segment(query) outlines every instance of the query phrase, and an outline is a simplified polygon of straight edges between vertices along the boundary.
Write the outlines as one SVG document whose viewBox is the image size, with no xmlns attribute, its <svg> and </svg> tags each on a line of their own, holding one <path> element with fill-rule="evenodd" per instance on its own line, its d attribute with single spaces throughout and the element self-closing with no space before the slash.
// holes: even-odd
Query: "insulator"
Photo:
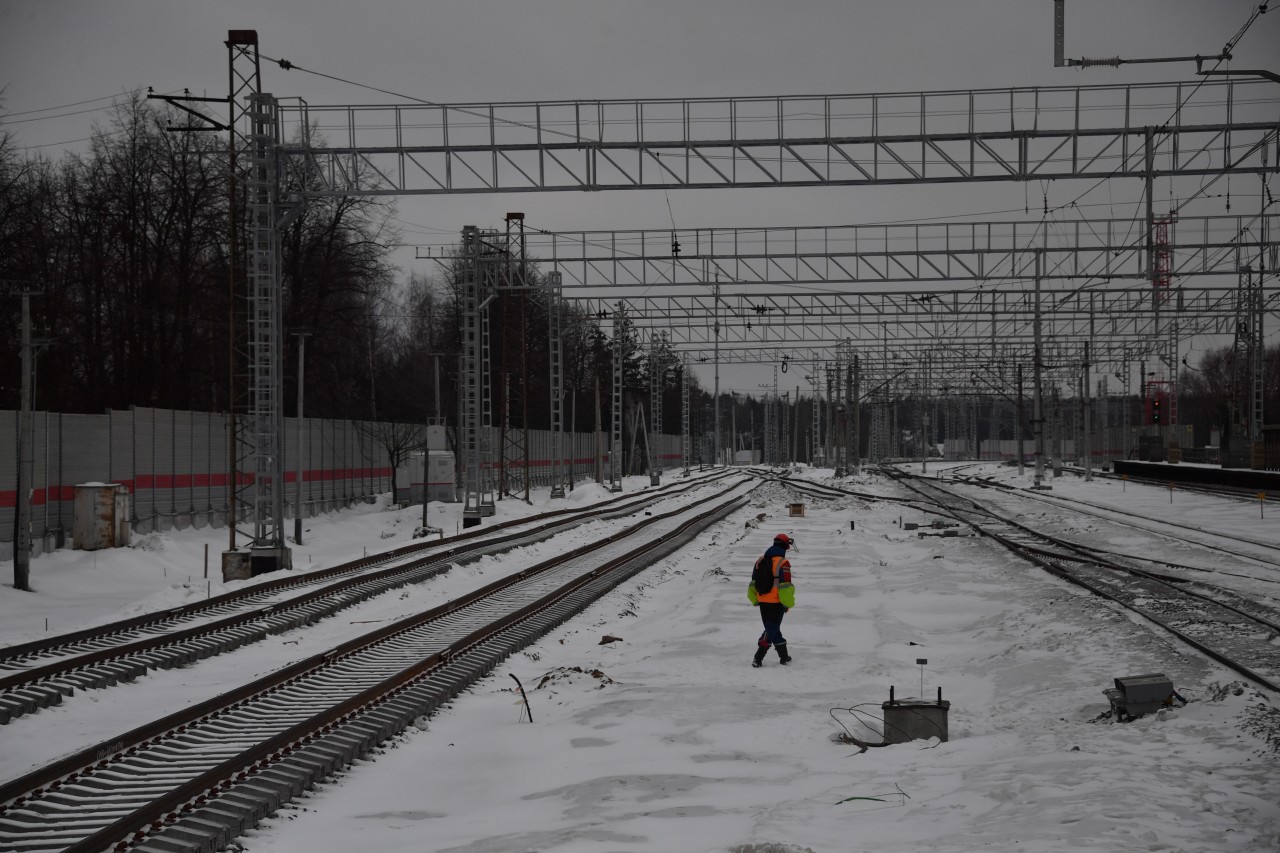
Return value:
<svg viewBox="0 0 1280 853">
<path fill-rule="evenodd" d="M 1080 58 L 1078 65 L 1083 68 L 1092 67 L 1099 67 L 1101 66 L 1118 68 L 1123 61 L 1119 56 L 1108 58 Z"/>
</svg>

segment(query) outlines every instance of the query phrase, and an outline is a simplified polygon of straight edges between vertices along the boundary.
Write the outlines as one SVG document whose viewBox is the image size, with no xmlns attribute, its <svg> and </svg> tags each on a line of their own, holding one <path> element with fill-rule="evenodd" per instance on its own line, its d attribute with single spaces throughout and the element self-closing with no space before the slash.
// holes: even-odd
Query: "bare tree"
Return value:
<svg viewBox="0 0 1280 853">
<path fill-rule="evenodd" d="M 386 422 L 355 421 L 357 432 L 363 436 L 376 442 L 384 451 L 392 472 L 393 497 L 399 493 L 398 470 L 410 457 L 413 452 L 426 449 L 427 429 L 425 424 Z"/>
</svg>

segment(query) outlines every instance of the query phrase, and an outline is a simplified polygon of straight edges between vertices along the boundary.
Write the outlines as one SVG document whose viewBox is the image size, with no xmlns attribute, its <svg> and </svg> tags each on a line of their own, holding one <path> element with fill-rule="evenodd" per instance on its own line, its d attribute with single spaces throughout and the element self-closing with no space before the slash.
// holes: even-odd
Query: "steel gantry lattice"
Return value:
<svg viewBox="0 0 1280 853">
<path fill-rule="evenodd" d="M 669 329 L 672 344 L 686 351 L 711 349 L 719 326 L 719 341 L 734 344 L 734 350 L 763 350 L 773 355 L 789 349 L 833 348 L 845 342 L 871 344 L 886 340 L 969 340 L 976 345 L 1015 341 L 1027 336 L 1038 305 L 1053 338 L 1153 339 L 1157 330 L 1152 293 L 1148 287 L 1044 288 L 1038 304 L 1035 292 L 1026 282 L 1015 282 L 996 290 L 932 290 L 925 292 L 864 292 L 848 294 L 776 294 L 751 297 L 628 297 L 621 300 L 637 329 Z M 1179 319 L 1186 334 L 1233 334 L 1238 289 L 1224 284 L 1178 287 L 1164 312 Z M 1273 287 L 1262 296 L 1265 311 L 1280 308 L 1280 294 Z M 592 313 L 602 302 L 593 298 L 573 300 Z M 770 306 L 766 323 L 761 321 L 756 309 L 766 300 Z"/>
<path fill-rule="evenodd" d="M 648 467 L 651 485 L 660 485 L 660 470 L 656 456 L 656 436 L 661 435 L 663 422 L 662 399 L 665 382 L 665 365 L 663 360 L 665 356 L 665 348 L 660 347 L 661 335 L 657 332 L 652 332 L 648 366 L 649 371 L 650 397 L 650 414 L 646 444 Z"/>
<path fill-rule="evenodd" d="M 1276 98 L 1258 82 L 1225 81 L 1141 85 L 982 90 L 880 95 L 824 95 L 774 98 L 582 101 L 458 105 L 314 106 L 299 102 L 281 108 L 288 136 L 301 141 L 282 148 L 283 156 L 301 159 L 319 183 L 308 188 L 309 195 L 457 194 L 520 191 L 953 183 L 1078 178 L 1174 177 L 1276 171 L 1267 164 L 1273 148 L 1280 152 L 1272 110 Z M 1036 253 L 1038 282 L 1060 266 Z M 885 258 L 866 269 L 896 277 L 897 264 Z M 922 258 L 916 268 L 947 272 L 951 264 Z M 720 272 L 704 259 L 703 284 Z M 1146 218 L 1147 258 L 1151 257 L 1151 210 Z M 622 413 L 615 399 L 615 433 Z"/>
<path fill-rule="evenodd" d="M 610 492 L 622 492 L 623 460 L 623 399 L 624 363 L 629 354 L 626 331 L 627 319 L 625 307 L 622 302 L 618 302 L 613 316 L 614 344 L 611 390 L 611 418 L 609 463 Z"/>
<path fill-rule="evenodd" d="M 291 555 L 285 541 L 283 521 L 285 488 L 282 389 L 283 291 L 280 266 L 280 231 L 303 210 L 301 196 L 284 200 L 281 195 L 281 126 L 278 100 L 262 90 L 256 31 L 242 30 L 228 33 L 230 122 L 229 127 L 232 250 L 233 262 L 240 236 L 236 218 L 240 209 L 234 195 L 237 183 L 244 185 L 246 297 L 243 327 L 232 318 L 232 411 L 230 422 L 232 459 L 231 548 L 224 556 L 224 573 L 232 560 L 240 563 L 237 572 L 243 572 L 246 553 L 237 551 L 235 533 L 238 511 L 234 495 L 244 481 L 254 528 L 247 553 L 249 573 L 291 567 Z M 247 370 L 247 402 L 242 402 L 236 377 L 242 369 Z M 238 299 L 233 271 L 233 305 Z M 249 423 L 236 422 L 240 411 Z M 241 352 L 240 327 L 245 329 Z"/>
<path fill-rule="evenodd" d="M 1155 128 L 1162 156 L 1155 175 L 1208 175 L 1259 170 L 1265 148 L 1275 148 L 1274 87 L 1266 81 L 1199 81 L 1148 84 L 1019 88 L 883 94 L 826 94 L 772 97 L 320 106 L 300 103 L 287 109 L 290 124 L 318 130 L 333 143 L 304 142 L 293 154 L 308 159 L 325 184 L 319 193 L 385 195 L 543 191 L 896 184 L 1132 177 L 1146 175 L 1146 128 Z"/>
<path fill-rule="evenodd" d="M 917 283 L 923 286 L 1015 280 L 1033 275 L 1035 250 L 1044 252 L 1044 281 L 1150 281 L 1153 246 L 1148 246 L 1139 220 L 1104 218 L 1038 222 L 1016 221 L 950 222 L 918 224 L 644 230 L 531 232 L 527 237 L 529 254 L 563 275 L 566 290 L 610 298 L 606 288 L 631 287 L 667 295 L 690 295 L 719 279 L 728 295 L 757 292 L 760 285 L 826 287 L 831 285 Z M 1250 234 L 1276 233 L 1280 213 L 1246 215 L 1182 216 L 1166 225 L 1167 251 L 1164 281 L 1204 275 L 1231 275 L 1251 261 L 1256 248 L 1245 241 Z M 681 256 L 673 258 L 669 250 L 673 238 L 681 245 Z"/>
<path fill-rule="evenodd" d="M 463 471 L 463 526 L 468 527 L 478 525 L 481 519 L 495 514 L 492 433 L 493 419 L 490 375 L 489 307 L 495 296 L 488 286 L 489 279 L 483 258 L 483 238 L 479 228 L 468 226 L 463 229 L 462 245 L 461 320 L 462 359 L 463 365 L 460 394 L 460 447 L 462 451 L 459 463 Z"/>
<path fill-rule="evenodd" d="M 552 436 L 551 483 L 550 499 L 565 499 L 564 472 L 571 470 L 571 464 L 565 467 L 563 438 L 564 428 L 564 374 L 562 324 L 562 290 L 560 273 L 552 271 L 546 274 L 545 284 L 548 306 L 550 389 L 550 424 Z"/>
<path fill-rule="evenodd" d="M 278 140 L 279 128 L 275 98 L 265 93 L 249 94 L 248 177 L 246 183 L 248 223 L 248 264 L 250 373 L 253 462 L 251 492 L 254 527 L 252 560 L 266 556 L 279 563 L 286 559 L 283 525 L 283 497 L 284 487 L 281 352 L 283 300 L 280 276 Z"/>
</svg>

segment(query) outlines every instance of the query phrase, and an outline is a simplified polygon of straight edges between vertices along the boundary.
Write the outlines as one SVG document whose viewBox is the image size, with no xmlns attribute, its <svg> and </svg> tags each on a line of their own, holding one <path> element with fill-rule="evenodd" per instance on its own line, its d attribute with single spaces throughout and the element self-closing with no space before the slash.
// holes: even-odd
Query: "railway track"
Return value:
<svg viewBox="0 0 1280 853">
<path fill-rule="evenodd" d="M 1016 522 L 964 496 L 953 493 L 937 481 L 911 477 L 898 472 L 895 477 L 906 488 L 928 500 L 982 536 L 990 537 L 1012 552 L 1060 578 L 1115 603 L 1153 623 L 1214 660 L 1270 690 L 1280 692 L 1280 612 L 1271 605 L 1233 591 L 1145 569 L 1123 555 L 1107 555 Z"/>
<path fill-rule="evenodd" d="M 210 851 L 219 849 L 294 797 L 440 706 L 517 650 L 573 616 L 613 587 L 689 542 L 697 533 L 744 505 L 755 484 L 737 482 L 696 505 L 646 517 L 622 531 L 489 584 L 457 600 L 391 624 L 208 701 L 89 747 L 0 787 L 0 849 L 17 853 L 125 851 Z"/>
<path fill-rule="evenodd" d="M 765 478 L 770 481 L 779 483 L 802 494 L 825 500 L 833 500 L 847 498 L 855 498 L 870 502 L 887 502 L 900 504 L 928 514 L 947 515 L 926 501 L 921 499 L 851 490 L 812 481 L 773 475 Z"/>
<path fill-rule="evenodd" d="M 1275 557 L 1276 547 L 1273 543 L 1236 535 L 1225 534 L 1202 527 L 1164 519 L 1156 519 L 1126 510 L 1108 507 L 1104 510 L 1092 504 L 1071 497 L 1033 492 L 986 478 L 965 476 L 957 478 L 947 477 L 952 481 L 1017 495 L 1020 501 L 1034 501 L 1057 508 L 1066 508 L 1078 513 L 1114 523 L 1122 523 L 1144 532 L 1158 535 L 1168 539 L 1215 551 L 1221 554 L 1252 561 L 1269 567 L 1280 573 L 1280 559 Z M 1221 497 L 1221 493 L 1206 490 L 1205 493 Z M 1251 546 L 1252 551 L 1241 550 L 1240 545 Z"/>
<path fill-rule="evenodd" d="M 284 577 L 201 602 L 65 635 L 0 649 L 0 725 L 64 701 L 80 691 L 106 687 L 133 680 L 153 670 L 183 666 L 312 623 L 392 589 L 432 578 L 457 565 L 540 541 L 590 521 L 628 516 L 661 500 L 690 494 L 723 478 L 724 474 L 609 501 L 586 510 L 559 510 L 509 522 L 434 543 L 420 543 L 312 573 Z M 494 536 L 495 531 L 514 528 L 513 532 Z"/>
</svg>

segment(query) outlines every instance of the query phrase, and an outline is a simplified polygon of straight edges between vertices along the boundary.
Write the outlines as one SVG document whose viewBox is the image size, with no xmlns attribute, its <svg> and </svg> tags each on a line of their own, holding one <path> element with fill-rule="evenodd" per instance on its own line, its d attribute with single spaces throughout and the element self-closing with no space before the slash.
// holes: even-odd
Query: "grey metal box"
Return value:
<svg viewBox="0 0 1280 853">
<path fill-rule="evenodd" d="M 1116 689 L 1121 693 L 1124 710 L 1131 718 L 1156 710 L 1162 706 L 1173 693 L 1173 685 L 1170 679 L 1162 673 L 1148 674 L 1115 678 Z"/>
<path fill-rule="evenodd" d="M 927 702 L 922 700 L 908 699 L 903 701 L 891 701 L 882 703 L 884 726 L 884 742 L 895 744 L 938 737 L 941 742 L 948 742 L 948 723 L 949 701 Z"/>
</svg>

